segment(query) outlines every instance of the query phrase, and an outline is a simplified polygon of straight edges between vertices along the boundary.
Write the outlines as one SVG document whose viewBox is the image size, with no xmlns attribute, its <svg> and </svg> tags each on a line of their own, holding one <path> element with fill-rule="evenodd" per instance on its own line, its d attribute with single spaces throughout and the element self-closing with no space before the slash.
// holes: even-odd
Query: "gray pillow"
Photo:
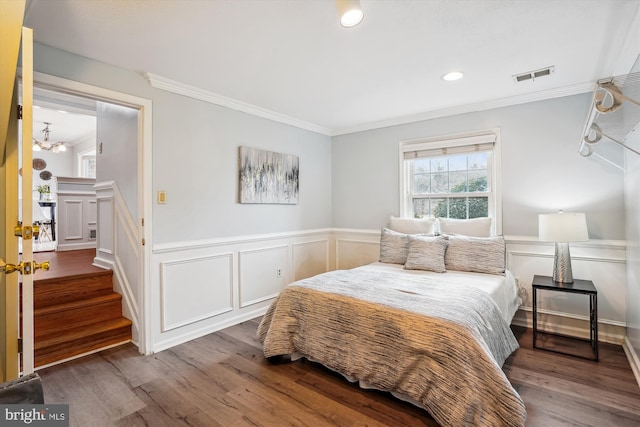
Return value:
<svg viewBox="0 0 640 427">
<path fill-rule="evenodd" d="M 448 236 L 441 236 L 433 237 L 408 235 L 408 254 L 404 269 L 411 270 L 422 270 L 431 271 L 439 273 L 446 273 L 445 262 L 445 253 L 448 243 Z"/>
<path fill-rule="evenodd" d="M 505 270 L 505 242 L 503 236 L 488 237 L 484 238 L 464 236 L 458 236 L 450 235 L 449 242 L 445 256 L 445 265 L 447 270 L 452 270 L 484 273 L 493 274 L 504 274 Z"/>
<path fill-rule="evenodd" d="M 393 231 L 383 227 L 381 231 L 380 250 L 380 262 L 386 263 L 403 264 L 406 262 L 408 250 L 408 238 L 406 234 Z"/>
</svg>

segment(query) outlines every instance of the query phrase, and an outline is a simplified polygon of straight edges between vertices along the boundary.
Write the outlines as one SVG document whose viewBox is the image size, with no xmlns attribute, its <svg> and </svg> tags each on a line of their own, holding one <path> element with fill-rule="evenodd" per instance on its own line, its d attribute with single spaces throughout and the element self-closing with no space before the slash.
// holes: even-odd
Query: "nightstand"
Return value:
<svg viewBox="0 0 640 427">
<path fill-rule="evenodd" d="M 588 359 L 598 361 L 598 330 L 597 307 L 597 290 L 592 281 L 575 279 L 573 283 L 563 283 L 553 281 L 552 277 L 535 275 L 532 282 L 533 296 L 533 347 L 541 349 Z M 584 294 L 589 295 L 590 307 L 589 306 L 590 320 L 590 336 L 589 340 L 571 337 L 570 338 L 589 342 L 594 357 L 587 357 L 562 351 L 540 347 L 537 346 L 538 331 L 537 318 L 537 292 L 540 290 Z M 548 335 L 560 335 L 541 331 L 541 333 Z"/>
</svg>

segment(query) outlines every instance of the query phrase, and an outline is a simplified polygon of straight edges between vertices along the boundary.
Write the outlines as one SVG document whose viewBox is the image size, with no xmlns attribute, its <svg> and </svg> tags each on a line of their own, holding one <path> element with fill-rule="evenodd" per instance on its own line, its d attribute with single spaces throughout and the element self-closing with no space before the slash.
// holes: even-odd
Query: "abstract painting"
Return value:
<svg viewBox="0 0 640 427">
<path fill-rule="evenodd" d="M 297 204 L 299 193 L 299 156 L 285 154 L 247 147 L 239 147 L 239 159 L 240 203 L 283 204 Z"/>
</svg>

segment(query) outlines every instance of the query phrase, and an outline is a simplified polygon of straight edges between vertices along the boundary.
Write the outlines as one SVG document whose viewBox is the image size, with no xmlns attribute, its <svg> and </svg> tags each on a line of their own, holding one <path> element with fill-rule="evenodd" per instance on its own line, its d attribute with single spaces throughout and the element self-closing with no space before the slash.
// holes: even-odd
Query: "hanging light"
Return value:
<svg viewBox="0 0 640 427">
<path fill-rule="evenodd" d="M 64 142 L 57 142 L 52 144 L 49 140 L 50 136 L 50 131 L 49 126 L 52 124 L 49 122 L 42 122 L 46 125 L 41 131 L 44 135 L 42 142 L 34 138 L 32 147 L 33 151 L 40 151 L 44 150 L 51 151 L 54 153 L 63 152 L 67 151 Z"/>
<path fill-rule="evenodd" d="M 359 0 L 336 0 L 337 7 L 340 18 L 340 22 L 342 26 L 348 28 L 353 27 L 359 24 L 363 19 L 363 12 Z"/>
</svg>

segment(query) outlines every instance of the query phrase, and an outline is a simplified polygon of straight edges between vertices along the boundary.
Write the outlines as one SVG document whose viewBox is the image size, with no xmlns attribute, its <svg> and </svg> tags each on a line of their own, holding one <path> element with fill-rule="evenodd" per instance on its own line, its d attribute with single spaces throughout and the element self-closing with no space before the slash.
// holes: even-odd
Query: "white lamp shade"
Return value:
<svg viewBox="0 0 640 427">
<path fill-rule="evenodd" d="M 543 241 L 564 243 L 584 241 L 589 240 L 585 213 L 554 213 L 552 214 L 539 214 L 539 239 Z"/>
</svg>

